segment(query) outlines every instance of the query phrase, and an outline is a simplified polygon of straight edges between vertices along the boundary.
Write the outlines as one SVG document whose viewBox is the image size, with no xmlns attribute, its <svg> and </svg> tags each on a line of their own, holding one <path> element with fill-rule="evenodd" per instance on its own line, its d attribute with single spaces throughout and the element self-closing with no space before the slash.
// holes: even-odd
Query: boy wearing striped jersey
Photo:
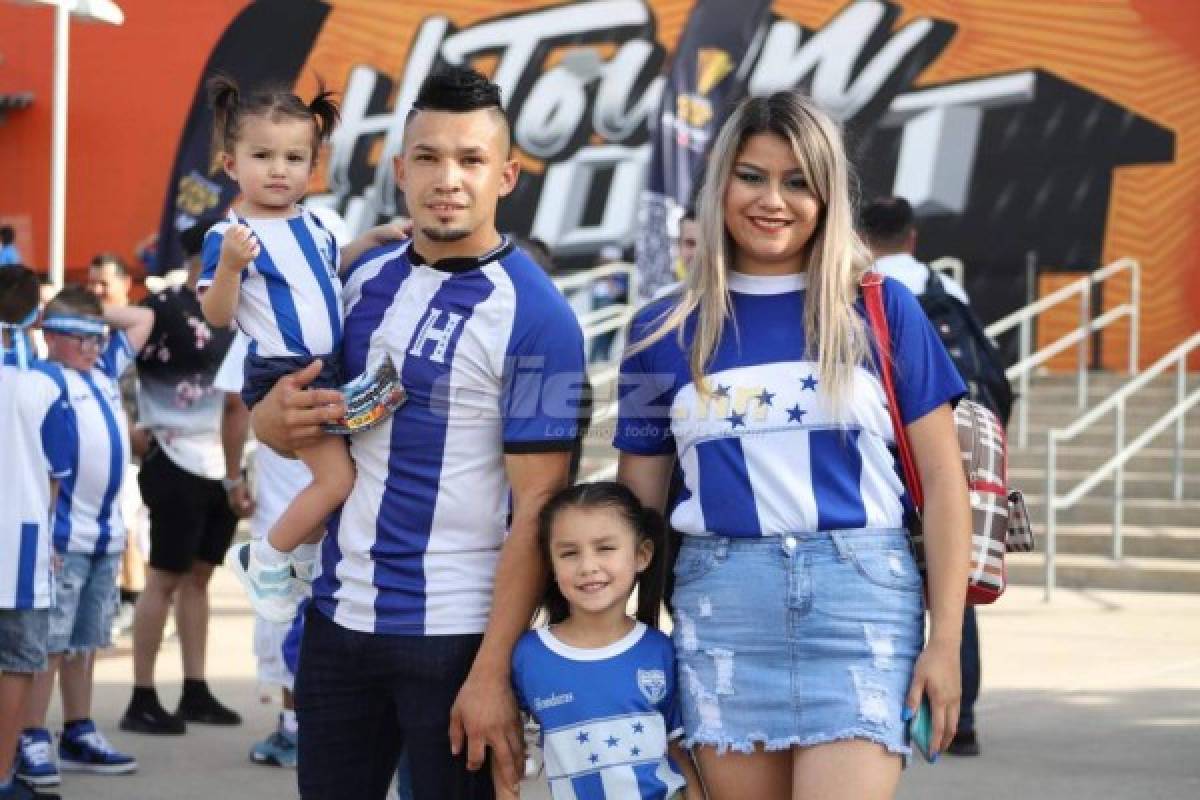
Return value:
<svg viewBox="0 0 1200 800">
<path fill-rule="evenodd" d="M 118 499 L 130 456 L 128 429 L 121 401 L 119 379 L 149 335 L 154 323 L 154 313 L 145 307 L 102 307 L 98 299 L 83 287 L 67 287 L 47 305 L 42 325 L 51 361 L 60 365 L 77 428 L 67 444 L 72 464 L 71 474 L 61 481 L 55 505 L 52 542 L 59 567 L 49 625 L 49 669 L 36 677 L 26 727 L 22 735 L 19 777 L 38 786 L 58 785 L 60 769 L 122 775 L 137 770 L 137 760 L 116 750 L 97 729 L 91 718 L 90 702 L 95 650 L 111 645 L 112 618 L 116 610 L 117 578 L 127 537 Z M 61 671 L 64 726 L 59 742 L 57 765 L 50 753 L 52 738 L 45 725 L 55 677 Z"/>
<path fill-rule="evenodd" d="M 68 446 L 75 436 L 75 420 L 67 400 L 65 380 L 60 367 L 35 360 L 26 331 L 37 318 L 39 291 L 37 276 L 23 266 L 0 270 L 0 443 L 0 473 L 5 477 L 0 483 L 0 798 L 27 798 L 36 796 L 13 776 L 14 758 L 34 675 L 46 669 L 49 608 L 53 602 L 51 576 L 50 511 L 53 493 L 52 480 L 66 479 L 71 473 L 72 459 Z"/>
</svg>

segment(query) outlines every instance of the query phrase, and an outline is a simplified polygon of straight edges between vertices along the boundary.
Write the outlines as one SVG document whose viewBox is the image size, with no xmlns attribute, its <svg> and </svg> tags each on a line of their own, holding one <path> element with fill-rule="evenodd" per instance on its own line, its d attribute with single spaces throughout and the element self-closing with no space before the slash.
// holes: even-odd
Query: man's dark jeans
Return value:
<svg viewBox="0 0 1200 800">
<path fill-rule="evenodd" d="M 309 607 L 294 690 L 299 726 L 298 782 L 302 800 L 385 800 L 402 745 L 411 767 L 413 795 L 418 800 L 491 800 L 494 796 L 488 763 L 478 772 L 467 771 L 465 756 L 452 757 L 448 733 L 449 712 L 482 640 L 482 635 L 440 636 L 402 636 L 356 632 L 339 626 L 313 607 Z"/>
<path fill-rule="evenodd" d="M 979 695 L 981 680 L 981 662 L 976 614 L 973 605 L 965 608 L 960 655 L 962 690 L 958 730 L 965 733 L 975 731 L 974 706 Z"/>
</svg>

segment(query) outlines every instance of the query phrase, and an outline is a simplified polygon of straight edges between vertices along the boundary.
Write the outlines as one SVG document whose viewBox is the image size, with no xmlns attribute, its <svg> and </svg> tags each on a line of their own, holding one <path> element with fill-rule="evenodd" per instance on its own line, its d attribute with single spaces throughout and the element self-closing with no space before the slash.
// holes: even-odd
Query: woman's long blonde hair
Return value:
<svg viewBox="0 0 1200 800">
<path fill-rule="evenodd" d="M 672 332 L 677 332 L 681 347 L 689 346 L 683 340 L 684 323 L 695 310 L 698 314 L 689 353 L 689 366 L 694 384 L 704 396 L 710 391 L 704 376 L 732 310 L 727 273 L 737 262 L 723 216 L 724 198 L 736 159 L 748 137 L 762 133 L 776 134 L 790 144 L 807 183 L 820 202 L 819 220 L 806 249 L 807 294 L 803 321 L 809 358 L 818 362 L 819 375 L 835 410 L 842 407 L 856 367 L 863 363 L 868 351 L 865 326 L 854 308 L 860 277 L 870 267 L 871 256 L 855 230 L 849 168 L 839 126 L 809 99 L 796 91 L 783 91 L 764 97 L 747 98 L 738 105 L 717 136 L 697 204 L 699 236 L 697 253 L 684 282 L 684 291 L 678 302 L 656 322 L 652 332 L 632 346 L 630 355 L 644 349 Z"/>
</svg>

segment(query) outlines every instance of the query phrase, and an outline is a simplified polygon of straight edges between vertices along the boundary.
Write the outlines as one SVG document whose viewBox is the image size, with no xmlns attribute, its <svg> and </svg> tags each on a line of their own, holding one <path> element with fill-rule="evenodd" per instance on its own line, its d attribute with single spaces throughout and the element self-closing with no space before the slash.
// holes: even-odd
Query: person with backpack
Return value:
<svg viewBox="0 0 1200 800">
<path fill-rule="evenodd" d="M 1005 425 L 1011 410 L 1012 396 L 1000 355 L 970 308 L 968 295 L 960 284 L 948 276 L 940 274 L 914 257 L 918 236 L 913 209 L 904 197 L 880 197 L 864 207 L 860 215 L 861 232 L 875 258 L 874 270 L 905 285 L 916 297 L 941 339 L 968 388 L 968 396 L 996 413 Z M 958 730 L 947 750 L 951 755 L 976 756 L 981 753 L 975 726 L 974 709 L 981 683 L 981 663 L 976 615 L 973 605 L 965 608 L 960 657 L 962 684 Z"/>
</svg>

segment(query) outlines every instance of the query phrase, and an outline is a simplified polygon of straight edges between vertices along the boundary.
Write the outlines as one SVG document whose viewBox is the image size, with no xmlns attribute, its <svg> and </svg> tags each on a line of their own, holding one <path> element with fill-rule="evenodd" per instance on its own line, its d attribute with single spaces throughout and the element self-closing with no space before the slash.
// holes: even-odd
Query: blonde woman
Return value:
<svg viewBox="0 0 1200 800">
<path fill-rule="evenodd" d="M 969 511 L 950 408 L 966 389 L 912 295 L 892 280 L 884 286 L 901 411 L 925 488 L 928 585 L 923 586 L 903 525 L 908 502 L 892 449 L 895 440 L 857 286 L 870 260 L 853 228 L 848 169 L 838 126 L 801 94 L 785 92 L 739 104 L 715 142 L 698 209 L 701 241 L 684 293 L 646 308 L 637 320 L 623 367 L 621 415 L 614 444 L 620 449 L 619 476 L 650 507 L 663 509 L 670 475 L 677 462 L 685 485 L 670 518 L 684 536 L 675 568 L 674 629 L 686 735 L 711 800 L 801 798 L 868 800 L 893 797 L 909 746 L 906 721 L 926 695 L 932 706 L 934 751 L 942 751 L 954 734 L 959 697 L 959 644 L 966 582 Z M 931 624 L 923 635 L 926 593 Z"/>
</svg>

